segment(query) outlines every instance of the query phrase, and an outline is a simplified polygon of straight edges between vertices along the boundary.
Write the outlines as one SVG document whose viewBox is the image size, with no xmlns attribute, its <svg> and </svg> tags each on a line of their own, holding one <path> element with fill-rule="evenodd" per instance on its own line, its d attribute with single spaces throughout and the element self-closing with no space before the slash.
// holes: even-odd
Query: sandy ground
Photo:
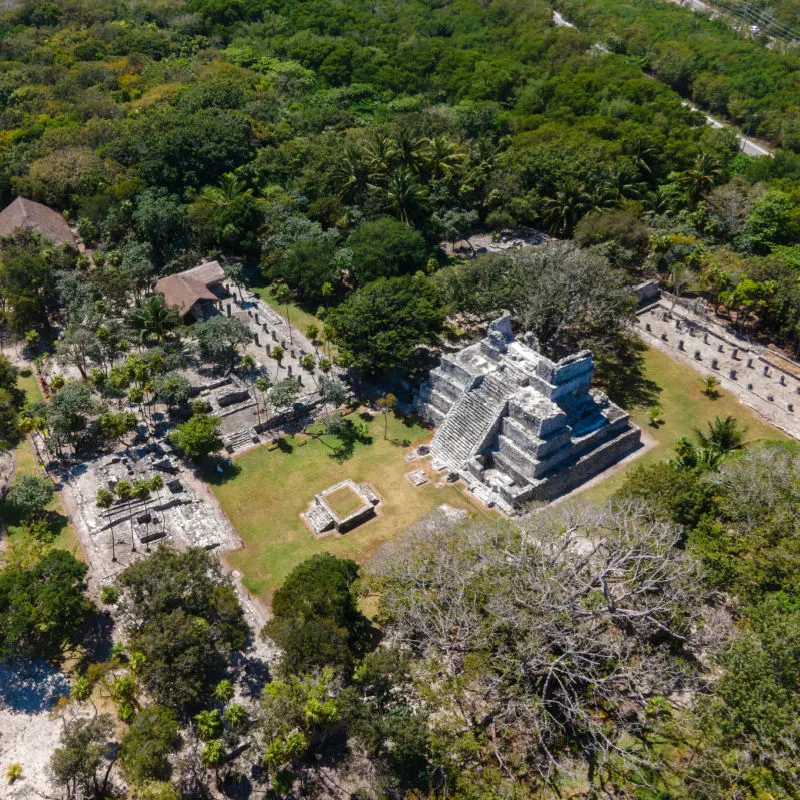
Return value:
<svg viewBox="0 0 800 800">
<path fill-rule="evenodd" d="M 12 666 L 0 664 L 0 797 L 10 800 L 27 800 L 36 796 L 37 792 L 46 793 L 51 789 L 47 773 L 49 758 L 57 746 L 61 728 L 61 721 L 50 713 L 58 698 L 68 693 L 69 685 L 65 676 L 44 662 L 19 662 Z M 15 762 L 22 767 L 22 776 L 11 784 L 6 777 L 6 770 Z"/>
</svg>

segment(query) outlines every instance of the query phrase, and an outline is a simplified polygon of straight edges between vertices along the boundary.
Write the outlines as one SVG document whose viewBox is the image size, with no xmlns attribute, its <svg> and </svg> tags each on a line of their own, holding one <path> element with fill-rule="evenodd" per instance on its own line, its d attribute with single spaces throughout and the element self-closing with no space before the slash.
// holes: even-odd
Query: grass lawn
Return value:
<svg viewBox="0 0 800 800">
<path fill-rule="evenodd" d="M 327 495 L 324 499 L 337 516 L 342 520 L 364 505 L 365 501 L 348 486 L 344 486 Z"/>
<path fill-rule="evenodd" d="M 60 498 L 56 495 L 48 508 L 51 515 L 52 529 L 55 535 L 52 546 L 73 552 L 80 559 L 85 560 L 85 554 L 78 538 L 63 510 Z M 41 474 L 34 452 L 27 436 L 15 447 L 16 471 L 15 478 L 22 474 Z M 19 519 L 10 507 L 4 502 L 0 502 L 0 521 L 8 535 L 8 542 L 11 547 L 23 540 L 25 536 Z M 42 397 L 36 376 L 31 370 L 21 370 L 17 385 L 25 392 L 27 403 L 41 402 Z"/>
<path fill-rule="evenodd" d="M 629 410 L 635 423 L 658 444 L 649 451 L 606 479 L 580 493 L 580 497 L 588 500 L 601 501 L 618 489 L 624 481 L 626 474 L 640 464 L 649 464 L 669 458 L 678 439 L 683 435 L 692 437 L 695 427 L 705 428 L 716 417 L 734 416 L 745 429 L 747 441 L 791 441 L 791 437 L 764 421 L 732 394 L 721 389 L 716 400 L 704 395 L 700 373 L 679 363 L 657 350 L 648 348 L 645 354 L 646 376 L 659 387 L 657 403 L 662 409 L 664 422 L 656 428 L 650 424 L 647 407 L 634 407 Z"/>
<path fill-rule="evenodd" d="M 256 448 L 235 459 L 236 475 L 209 473 L 206 477 L 221 505 L 247 546 L 227 556 L 231 565 L 242 572 L 245 585 L 252 593 L 268 599 L 294 566 L 317 553 L 326 551 L 363 562 L 384 542 L 442 503 L 469 510 L 472 514 L 485 514 L 457 487 L 450 485 L 436 489 L 432 482 L 416 488 L 405 477 L 406 473 L 420 466 L 420 462 L 404 460 L 407 445 L 418 444 L 430 437 L 430 432 L 395 415 L 389 414 L 388 439 L 384 440 L 382 415 L 366 422 L 369 439 L 355 443 L 351 458 L 344 460 L 334 458 L 330 438 L 308 439 L 306 445 L 298 446 L 299 439 L 286 437 L 278 449 Z M 314 495 L 347 478 L 359 482 L 368 481 L 382 498 L 377 517 L 345 534 L 315 538 L 298 516 L 306 510 Z"/>
</svg>

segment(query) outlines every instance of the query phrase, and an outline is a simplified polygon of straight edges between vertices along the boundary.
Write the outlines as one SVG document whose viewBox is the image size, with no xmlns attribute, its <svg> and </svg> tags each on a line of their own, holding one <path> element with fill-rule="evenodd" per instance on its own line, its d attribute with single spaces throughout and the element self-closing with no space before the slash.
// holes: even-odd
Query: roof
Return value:
<svg viewBox="0 0 800 800">
<path fill-rule="evenodd" d="M 77 249 L 77 242 L 64 217 L 58 212 L 42 204 L 25 198 L 18 197 L 0 213 L 0 237 L 6 237 L 12 235 L 18 229 L 31 229 L 52 240 L 57 244 L 67 244 Z"/>
<path fill-rule="evenodd" d="M 209 287 L 221 281 L 224 277 L 224 273 L 218 262 L 212 261 L 182 272 L 167 276 L 158 280 L 155 285 L 155 291 L 163 295 L 168 306 L 177 306 L 182 316 L 190 312 L 195 304 L 201 300 L 208 300 L 215 301 L 219 299 Z"/>
</svg>

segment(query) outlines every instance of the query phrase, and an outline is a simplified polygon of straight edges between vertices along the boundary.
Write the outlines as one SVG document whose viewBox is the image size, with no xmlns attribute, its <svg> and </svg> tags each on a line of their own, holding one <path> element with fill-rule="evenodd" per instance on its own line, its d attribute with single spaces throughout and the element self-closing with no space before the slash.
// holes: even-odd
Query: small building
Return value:
<svg viewBox="0 0 800 800">
<path fill-rule="evenodd" d="M 217 261 L 210 261 L 188 270 L 161 278 L 155 283 L 155 292 L 162 294 L 168 306 L 178 308 L 182 318 L 192 317 L 198 319 L 203 319 L 212 314 L 217 310 L 221 301 L 227 294 L 222 284 L 225 277 L 223 269 Z"/>
<path fill-rule="evenodd" d="M 0 237 L 9 237 L 19 230 L 32 230 L 49 239 L 58 245 L 67 245 L 75 249 L 78 247 L 76 239 L 63 215 L 51 208 L 40 203 L 22 197 L 18 197 L 0 212 Z"/>
</svg>

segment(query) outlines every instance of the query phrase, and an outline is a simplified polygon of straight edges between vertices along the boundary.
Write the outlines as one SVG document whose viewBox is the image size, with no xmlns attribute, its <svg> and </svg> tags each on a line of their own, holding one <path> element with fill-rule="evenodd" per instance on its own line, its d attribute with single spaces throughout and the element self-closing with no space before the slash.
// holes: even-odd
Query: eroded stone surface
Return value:
<svg viewBox="0 0 800 800">
<path fill-rule="evenodd" d="M 530 336 L 523 342 L 513 335 L 508 314 L 490 324 L 486 338 L 452 355 L 447 355 L 420 388 L 415 401 L 416 410 L 438 427 L 429 449 L 435 468 L 445 468 L 461 477 L 481 502 L 510 512 L 529 501 L 549 501 L 565 493 L 609 467 L 640 446 L 640 432 L 622 409 L 610 402 L 603 393 L 590 389 L 594 363 L 588 350 L 554 362 L 537 351 Z"/>
</svg>

